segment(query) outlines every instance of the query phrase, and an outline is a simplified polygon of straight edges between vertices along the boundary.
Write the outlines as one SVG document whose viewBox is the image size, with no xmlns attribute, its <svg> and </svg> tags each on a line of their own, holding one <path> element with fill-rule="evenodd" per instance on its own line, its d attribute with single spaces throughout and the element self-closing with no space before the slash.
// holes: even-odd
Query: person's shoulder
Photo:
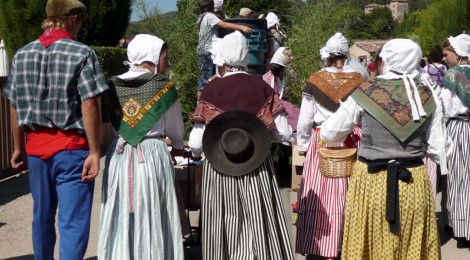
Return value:
<svg viewBox="0 0 470 260">
<path fill-rule="evenodd" d="M 31 51 L 35 51 L 42 46 L 39 40 L 35 40 L 31 42 L 30 42 L 19 49 L 18 48 L 17 54 L 19 53 Z"/>
</svg>

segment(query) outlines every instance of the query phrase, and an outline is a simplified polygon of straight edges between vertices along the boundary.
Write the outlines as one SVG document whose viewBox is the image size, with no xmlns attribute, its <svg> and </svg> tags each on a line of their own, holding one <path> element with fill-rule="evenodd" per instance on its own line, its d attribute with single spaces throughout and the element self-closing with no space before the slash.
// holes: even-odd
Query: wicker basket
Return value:
<svg viewBox="0 0 470 260">
<path fill-rule="evenodd" d="M 321 174 L 325 177 L 332 178 L 345 178 L 351 176 L 353 166 L 357 158 L 357 147 L 320 147 L 318 153 L 320 169 Z"/>
</svg>

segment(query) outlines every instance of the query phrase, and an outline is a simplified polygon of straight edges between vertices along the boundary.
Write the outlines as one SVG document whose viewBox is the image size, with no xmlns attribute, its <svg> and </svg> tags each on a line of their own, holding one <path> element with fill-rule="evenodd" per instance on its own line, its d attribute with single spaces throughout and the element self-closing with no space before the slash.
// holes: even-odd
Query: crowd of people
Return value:
<svg viewBox="0 0 470 260">
<path fill-rule="evenodd" d="M 470 41 L 470 35 L 451 36 L 442 44 L 442 50 L 431 53 L 428 65 L 421 68 L 422 52 L 418 44 L 408 39 L 391 39 L 379 50 L 372 66 L 365 67 L 350 58 L 348 40 L 339 32 L 330 37 L 320 52 L 324 66 L 309 77 L 303 90 L 300 109 L 290 102 L 285 92 L 289 78 L 296 75 L 289 67 L 295 50 L 282 45 L 286 36 L 280 31 L 278 18 L 272 11 L 259 17 L 267 20 L 269 50 L 266 54 L 267 71 L 263 76 L 246 73 L 250 53 L 246 39 L 252 31 L 251 27 L 223 21 L 222 1 L 200 0 L 198 60 L 201 72 L 197 84 L 197 106 L 190 116 L 193 126 L 185 149 L 183 116 L 175 83 L 166 76 L 169 66 L 169 46 L 157 36 L 141 33 L 126 45 L 128 71 L 106 80 L 93 49 L 75 40 L 88 11 L 79 0 L 48 0 L 46 7 L 47 16 L 42 25 L 43 35 L 16 52 L 3 95 L 10 100 L 14 151 L 11 162 L 13 168 L 28 175 L 34 204 L 32 228 L 33 249 L 36 259 L 53 259 L 56 240 L 55 221 L 58 208 L 59 248 L 60 259 L 83 259 L 88 244 L 94 181 L 100 171 L 100 98 L 107 99 L 106 106 L 116 137 L 108 149 L 103 176 L 98 252 L 98 259 L 184 259 L 181 204 L 174 178 L 175 156 L 204 160 L 201 209 L 202 253 L 204 259 L 294 259 L 294 253 L 319 256 L 328 259 L 441 259 L 440 244 L 434 205 L 438 175 L 442 177 L 444 222 L 455 237 L 470 241 Z M 300 152 L 305 158 L 298 204 L 297 234 L 294 247 L 290 242 L 288 228 L 270 149 L 272 142 L 289 146 L 296 142 Z M 326 175 L 320 166 L 319 149 L 324 148 L 339 149 L 357 147 L 357 159 L 350 172 L 338 172 L 336 178 Z M 222 38 L 215 40 L 218 27 L 235 30 Z M 239 17 L 257 17 L 251 9 L 241 8 Z M 441 65 L 443 58 L 449 68 Z"/>
</svg>

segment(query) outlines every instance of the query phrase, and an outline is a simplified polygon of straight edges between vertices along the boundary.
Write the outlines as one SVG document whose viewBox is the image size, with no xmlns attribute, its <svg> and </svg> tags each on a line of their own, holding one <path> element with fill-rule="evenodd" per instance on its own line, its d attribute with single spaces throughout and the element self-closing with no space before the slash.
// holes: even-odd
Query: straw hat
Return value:
<svg viewBox="0 0 470 260">
<path fill-rule="evenodd" d="M 47 4 L 46 5 L 46 12 L 48 17 L 63 16 L 75 15 L 77 14 L 86 13 L 86 8 L 84 4 L 77 0 L 48 0 Z"/>
</svg>

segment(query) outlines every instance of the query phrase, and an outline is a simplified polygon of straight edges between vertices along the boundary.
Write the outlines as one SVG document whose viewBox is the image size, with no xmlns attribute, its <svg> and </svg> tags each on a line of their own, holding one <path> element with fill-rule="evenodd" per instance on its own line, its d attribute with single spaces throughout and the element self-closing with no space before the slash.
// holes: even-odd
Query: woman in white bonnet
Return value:
<svg viewBox="0 0 470 260">
<path fill-rule="evenodd" d="M 386 43 L 379 55 L 382 59 L 383 74 L 364 83 L 354 91 L 335 113 L 323 123 L 320 132 L 320 138 L 326 143 L 332 145 L 342 142 L 357 125 L 361 125 L 362 131 L 361 144 L 358 148 L 358 160 L 355 164 L 350 178 L 346 201 L 346 208 L 343 241 L 341 253 L 343 259 L 440 259 L 440 244 L 431 185 L 426 167 L 423 163 L 425 153 L 437 163 L 445 161 L 444 138 L 441 113 L 437 112 L 437 103 L 430 88 L 421 83 L 419 63 L 421 59 L 421 48 L 409 39 L 393 39 Z"/>
<path fill-rule="evenodd" d="M 293 259 L 293 254 L 290 242 L 287 223 L 271 158 L 269 154 L 261 164 L 255 169 L 239 176 L 233 176 L 215 169 L 209 160 L 205 160 L 202 189 L 202 245 L 203 259 L 219 260 L 234 259 L 286 260 Z M 248 47 L 245 37 L 237 31 L 225 36 L 219 43 L 215 57 L 214 62 L 218 67 L 220 76 L 208 82 L 191 117 L 194 125 L 189 138 L 189 145 L 194 157 L 200 156 L 203 151 L 203 135 L 211 121 L 219 115 L 229 111 L 242 111 L 255 115 L 264 125 L 270 133 L 273 140 L 284 142 L 290 140 L 292 131 L 285 117 L 284 109 L 277 94 L 273 89 L 258 76 L 246 73 L 248 62 Z"/>
<path fill-rule="evenodd" d="M 448 135 L 447 142 L 449 145 L 447 153 L 449 174 L 443 179 L 444 183 L 443 196 L 446 225 L 451 228 L 455 237 L 462 238 L 470 241 L 470 180 L 469 176 L 470 170 L 470 80 L 470 35 L 462 34 L 455 37 L 449 37 L 443 46 L 443 54 L 447 63 L 450 68 L 445 75 L 441 94 L 444 110 L 444 117 L 446 121 Z"/>
<path fill-rule="evenodd" d="M 330 259 L 337 257 L 341 246 L 344 217 L 343 216 L 346 192 L 348 184 L 348 178 L 328 178 L 323 176 L 320 171 L 317 153 L 320 127 L 323 122 L 337 110 L 339 106 L 338 99 L 344 99 L 357 87 L 364 81 L 361 74 L 354 71 L 349 65 L 349 45 L 347 40 L 341 33 L 337 33 L 327 41 L 325 47 L 320 50 L 322 58 L 325 62 L 325 68 L 311 75 L 303 91 L 299 118 L 297 128 L 297 144 L 301 154 L 306 154 L 299 197 L 296 246 L 297 253 L 321 256 Z M 355 130 L 355 134 L 360 135 L 360 130 L 358 126 Z M 347 146 L 352 145 L 349 139 Z"/>
<path fill-rule="evenodd" d="M 180 219 L 175 192 L 173 157 L 183 155 L 183 135 L 184 131 L 181 107 L 174 83 L 165 76 L 168 66 L 168 46 L 156 36 L 145 34 L 139 34 L 129 43 L 127 51 L 129 71 L 121 75 L 112 77 L 109 81 L 110 89 L 107 97 L 110 104 L 108 108 L 111 123 L 118 135 L 108 149 L 103 177 L 102 198 L 99 234 L 98 259 L 140 259 L 144 260 L 151 259 L 163 260 L 184 258 L 183 244 Z M 172 148 L 170 155 L 163 139 L 164 135 L 171 140 Z"/>
</svg>

